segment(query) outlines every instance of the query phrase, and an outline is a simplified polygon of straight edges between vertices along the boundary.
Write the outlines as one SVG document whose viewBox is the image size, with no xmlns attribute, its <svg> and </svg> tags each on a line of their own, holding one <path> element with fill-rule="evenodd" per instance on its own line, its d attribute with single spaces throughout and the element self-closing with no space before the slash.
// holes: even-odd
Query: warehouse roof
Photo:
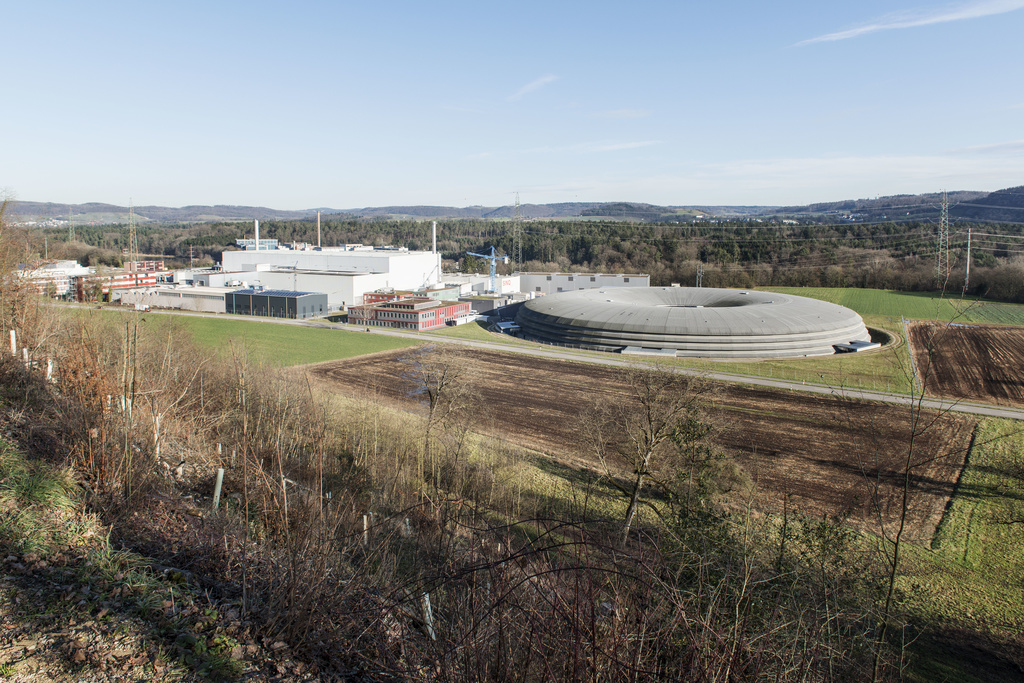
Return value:
<svg viewBox="0 0 1024 683">
<path fill-rule="evenodd" d="M 283 290 L 269 290 L 250 288 L 236 290 L 232 293 L 247 295 L 259 295 L 292 298 L 318 293 L 314 292 L 310 292 Z"/>
</svg>

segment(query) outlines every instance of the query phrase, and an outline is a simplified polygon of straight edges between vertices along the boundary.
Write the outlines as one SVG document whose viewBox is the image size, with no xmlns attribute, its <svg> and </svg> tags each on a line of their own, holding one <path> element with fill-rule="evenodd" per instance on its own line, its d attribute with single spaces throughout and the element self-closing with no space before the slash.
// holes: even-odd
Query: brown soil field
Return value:
<svg viewBox="0 0 1024 683">
<path fill-rule="evenodd" d="M 927 372 L 927 394 L 950 398 L 972 400 L 1024 408 L 1024 328 L 983 325 L 962 325 L 933 322 L 915 322 L 908 328 L 916 370 L 919 378 Z"/>
<path fill-rule="evenodd" d="M 876 530 L 879 506 L 884 519 L 891 521 L 895 516 L 913 422 L 911 409 L 804 393 L 722 384 L 717 389 L 708 415 L 720 431 L 716 442 L 737 460 L 756 484 L 757 506 L 779 512 L 787 495 L 789 509 L 815 516 L 848 516 L 853 526 Z M 577 466 L 597 468 L 595 460 L 578 451 L 580 417 L 595 400 L 620 400 L 625 394 L 620 370 L 596 365 L 470 349 L 463 357 L 470 366 L 478 399 L 473 419 L 476 432 L 494 435 Z M 911 536 L 925 541 L 934 533 L 964 461 L 975 421 L 957 415 L 928 415 L 919 422 L 930 426 L 916 435 L 913 459 L 918 464 L 912 484 Z M 409 349 L 307 367 L 312 376 L 333 390 L 350 395 L 369 395 L 407 410 L 417 410 L 421 402 L 411 394 L 408 359 L 416 351 Z"/>
</svg>

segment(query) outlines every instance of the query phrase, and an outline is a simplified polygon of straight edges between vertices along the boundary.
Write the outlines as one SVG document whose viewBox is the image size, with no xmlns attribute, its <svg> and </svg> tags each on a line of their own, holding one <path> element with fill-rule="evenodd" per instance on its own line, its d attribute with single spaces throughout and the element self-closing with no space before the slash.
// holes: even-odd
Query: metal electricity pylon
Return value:
<svg viewBox="0 0 1024 683">
<path fill-rule="evenodd" d="M 513 217 L 513 254 L 514 268 L 522 271 L 522 238 L 523 234 L 522 225 L 522 218 L 519 195 L 518 191 L 515 195 L 515 199 Z"/>
<path fill-rule="evenodd" d="M 940 220 L 938 231 L 937 268 L 937 283 L 940 289 L 944 291 L 947 283 L 950 271 L 949 254 L 949 230 L 948 201 L 946 192 L 943 190 Z"/>
<path fill-rule="evenodd" d="M 139 254 L 138 246 L 136 222 L 132 201 L 130 199 L 129 206 L 129 234 L 128 259 L 133 264 L 137 262 Z"/>
</svg>

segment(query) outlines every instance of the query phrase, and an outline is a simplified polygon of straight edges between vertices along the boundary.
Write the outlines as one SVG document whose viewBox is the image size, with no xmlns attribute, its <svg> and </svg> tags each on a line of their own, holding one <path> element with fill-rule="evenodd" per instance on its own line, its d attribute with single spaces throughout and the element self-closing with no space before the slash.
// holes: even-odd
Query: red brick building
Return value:
<svg viewBox="0 0 1024 683">
<path fill-rule="evenodd" d="M 424 297 L 410 297 L 402 299 L 365 304 L 348 308 L 349 322 L 360 325 L 424 331 L 440 328 L 472 314 L 471 305 L 467 302 L 458 302 L 440 301 Z"/>
<path fill-rule="evenodd" d="M 118 270 L 95 274 L 78 276 L 71 278 L 68 295 L 71 300 L 82 302 L 83 301 L 109 300 L 111 290 L 116 289 L 155 286 L 158 280 L 158 271 L 148 271 L 128 272 Z"/>
</svg>

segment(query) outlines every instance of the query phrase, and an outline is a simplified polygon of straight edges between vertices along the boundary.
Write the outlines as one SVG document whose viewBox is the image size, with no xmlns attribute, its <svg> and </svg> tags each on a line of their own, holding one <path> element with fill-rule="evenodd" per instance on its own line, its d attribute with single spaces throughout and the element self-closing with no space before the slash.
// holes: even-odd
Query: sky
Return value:
<svg viewBox="0 0 1024 683">
<path fill-rule="evenodd" d="M 1024 184 L 1024 0 L 810 2 L 558 1 L 516 3 L 368 1 L 63 2 L 39 1 L 7 4 L 1 17 L 0 189 L 23 201 L 152 205 L 235 204 L 294 210 L 421 204 L 460 206 L 524 203 L 628 201 L 670 205 L 786 205 L 945 190 L 994 190 Z"/>
</svg>

